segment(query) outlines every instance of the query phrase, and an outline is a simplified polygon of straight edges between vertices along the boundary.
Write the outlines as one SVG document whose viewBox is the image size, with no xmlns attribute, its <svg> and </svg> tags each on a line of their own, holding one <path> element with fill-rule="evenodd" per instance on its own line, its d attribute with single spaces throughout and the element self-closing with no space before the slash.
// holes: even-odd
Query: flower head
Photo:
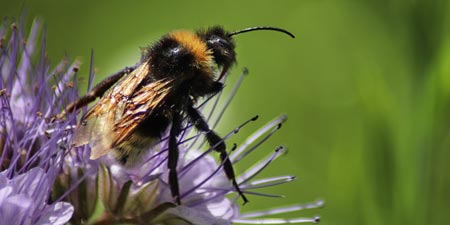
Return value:
<svg viewBox="0 0 450 225">
<path fill-rule="evenodd" d="M 32 224 L 39 225 L 50 224 L 61 225 L 66 223 L 71 217 L 73 212 L 73 208 L 70 203 L 64 202 L 56 202 L 48 204 L 47 200 L 49 197 L 51 185 L 48 174 L 45 173 L 43 169 L 36 167 L 11 179 L 9 179 L 6 175 L 8 171 L 0 172 L 0 217 L 4 223 L 7 220 L 9 225 L 21 225 Z"/>
<path fill-rule="evenodd" d="M 45 57 L 45 36 L 43 36 L 41 45 L 36 44 L 41 32 L 41 24 L 35 20 L 27 38 L 20 25 L 13 23 L 9 26 L 5 21 L 0 28 L 0 36 L 2 40 L 0 48 L 0 154 L 0 218 L 8 224 L 24 225 L 29 224 L 64 224 L 72 217 L 73 209 L 70 203 L 50 200 L 52 186 L 60 170 L 64 153 L 61 143 L 68 137 L 63 127 L 76 123 L 75 119 L 52 124 L 46 118 L 58 111 L 58 106 L 63 105 L 63 96 L 74 96 L 75 92 L 66 91 L 63 95 L 64 85 L 73 74 L 73 68 L 76 64 L 70 66 L 65 62 L 60 63 L 52 72 Z M 36 52 L 40 46 L 40 55 Z"/>
</svg>

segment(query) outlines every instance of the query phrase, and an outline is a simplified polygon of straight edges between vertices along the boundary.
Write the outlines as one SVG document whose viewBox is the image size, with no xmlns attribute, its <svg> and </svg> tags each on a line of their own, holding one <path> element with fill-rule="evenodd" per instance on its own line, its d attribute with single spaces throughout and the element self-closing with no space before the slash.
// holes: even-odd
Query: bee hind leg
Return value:
<svg viewBox="0 0 450 225">
<path fill-rule="evenodd" d="M 190 104 L 187 109 L 187 113 L 190 120 L 195 126 L 197 130 L 201 131 L 206 133 L 206 138 L 210 146 L 213 147 L 215 151 L 219 152 L 221 160 L 223 164 L 224 171 L 228 179 L 231 180 L 233 186 L 238 194 L 240 195 L 244 202 L 244 204 L 248 202 L 248 200 L 240 188 L 236 181 L 235 177 L 235 173 L 231 162 L 226 151 L 226 146 L 222 138 L 215 133 L 214 131 L 210 129 L 207 123 L 201 115 L 199 111 Z"/>
<path fill-rule="evenodd" d="M 56 118 L 63 118 L 67 112 L 68 113 L 72 112 L 76 109 L 78 109 L 85 106 L 96 99 L 96 98 L 101 96 L 112 86 L 121 78 L 126 74 L 128 74 L 132 72 L 136 67 L 137 66 L 132 66 L 134 67 L 126 67 L 120 71 L 117 72 L 106 78 L 94 87 L 90 92 L 69 104 L 62 113 L 58 114 Z"/>
<path fill-rule="evenodd" d="M 178 143 L 177 138 L 181 130 L 181 116 L 176 112 L 173 116 L 172 125 L 170 130 L 168 148 L 168 158 L 169 180 L 169 184 L 172 196 L 176 204 L 180 205 L 181 203 L 179 191 L 178 177 L 177 172 L 177 166 L 179 155 Z"/>
</svg>

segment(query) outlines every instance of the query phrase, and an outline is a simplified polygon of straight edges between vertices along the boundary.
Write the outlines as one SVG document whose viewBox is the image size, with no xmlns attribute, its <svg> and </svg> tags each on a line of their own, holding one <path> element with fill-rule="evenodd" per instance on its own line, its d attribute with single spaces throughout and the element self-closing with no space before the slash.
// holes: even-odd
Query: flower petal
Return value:
<svg viewBox="0 0 450 225">
<path fill-rule="evenodd" d="M 47 211 L 45 215 L 41 216 L 39 220 L 37 221 L 36 225 L 62 225 L 68 222 L 72 216 L 74 209 L 72 205 L 68 203 L 62 202 L 58 202 L 58 203 L 51 205 L 46 209 Z"/>
<path fill-rule="evenodd" d="M 0 217 L 2 221 L 8 221 L 8 225 L 22 224 L 26 221 L 30 222 L 32 210 L 34 207 L 33 201 L 25 195 L 21 194 L 19 195 L 14 195 L 7 198 L 0 207 Z"/>
<path fill-rule="evenodd" d="M 195 209 L 181 205 L 167 210 L 166 211 L 161 218 L 164 218 L 160 221 L 165 221 L 164 225 L 165 224 L 175 224 L 169 221 L 177 221 L 176 224 L 186 224 L 207 225 L 226 225 L 230 224 L 228 221 L 223 219 L 212 216 L 211 215 Z M 180 223 L 180 220 L 186 222 L 184 223 Z"/>
<path fill-rule="evenodd" d="M 13 191 L 12 188 L 13 187 L 8 186 L 7 187 L 1 188 L 0 191 L 0 206 L 4 204 L 3 203 L 7 198 L 7 197 L 11 195 Z"/>
</svg>

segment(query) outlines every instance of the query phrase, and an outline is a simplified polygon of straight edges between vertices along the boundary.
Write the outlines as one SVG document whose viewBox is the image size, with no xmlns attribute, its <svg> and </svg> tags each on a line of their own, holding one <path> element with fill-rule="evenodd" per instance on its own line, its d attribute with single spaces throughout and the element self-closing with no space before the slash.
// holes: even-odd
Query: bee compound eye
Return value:
<svg viewBox="0 0 450 225">
<path fill-rule="evenodd" d="M 219 45 L 223 46 L 227 44 L 227 42 L 222 38 L 218 36 L 214 35 L 212 35 L 207 41 L 208 44 L 215 45 Z"/>
</svg>

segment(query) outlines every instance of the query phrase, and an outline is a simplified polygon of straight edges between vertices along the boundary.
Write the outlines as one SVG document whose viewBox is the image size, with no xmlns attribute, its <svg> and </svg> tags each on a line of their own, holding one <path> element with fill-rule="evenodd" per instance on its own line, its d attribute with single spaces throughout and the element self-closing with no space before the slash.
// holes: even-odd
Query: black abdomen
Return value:
<svg viewBox="0 0 450 225">
<path fill-rule="evenodd" d="M 125 165 L 134 165 L 140 158 L 142 153 L 146 152 L 150 148 L 159 143 L 159 142 L 166 131 L 170 123 L 170 115 L 167 113 L 162 113 L 162 109 L 161 111 L 152 113 L 149 117 L 143 120 L 137 127 L 134 133 L 122 144 L 116 148 L 116 157 L 118 161 Z"/>
</svg>

